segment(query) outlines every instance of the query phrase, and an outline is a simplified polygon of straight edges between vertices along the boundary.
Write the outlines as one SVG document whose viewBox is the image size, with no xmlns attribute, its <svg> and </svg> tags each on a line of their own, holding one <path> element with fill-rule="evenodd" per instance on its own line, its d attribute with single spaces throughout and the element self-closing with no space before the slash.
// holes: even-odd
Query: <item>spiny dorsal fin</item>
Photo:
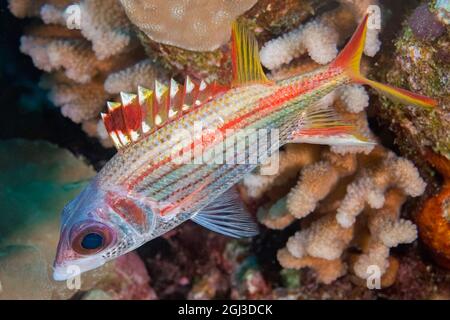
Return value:
<svg viewBox="0 0 450 320">
<path fill-rule="evenodd" d="M 255 36 L 241 24 L 237 22 L 234 22 L 232 28 L 232 52 L 233 74 L 233 86 L 236 87 L 247 84 L 262 83 L 270 83 L 264 72 L 260 61 L 258 45 Z"/>
<path fill-rule="evenodd" d="M 142 87 L 138 87 L 138 94 L 121 93 L 121 103 L 117 102 L 108 102 L 108 113 L 102 114 L 102 118 L 106 129 L 117 149 L 121 149 L 140 140 L 141 138 L 163 126 L 169 122 L 174 120 L 198 106 L 210 101 L 218 95 L 229 89 L 227 87 L 221 86 L 216 83 L 209 84 L 204 81 L 197 82 L 187 77 L 184 86 L 179 85 L 175 80 L 171 79 L 169 87 L 155 80 L 154 90 L 150 90 Z"/>
</svg>

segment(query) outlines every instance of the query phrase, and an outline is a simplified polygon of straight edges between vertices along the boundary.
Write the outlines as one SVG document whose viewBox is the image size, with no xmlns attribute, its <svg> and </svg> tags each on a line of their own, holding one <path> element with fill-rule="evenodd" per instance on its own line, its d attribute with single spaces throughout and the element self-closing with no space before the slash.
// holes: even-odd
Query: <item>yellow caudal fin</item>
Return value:
<svg viewBox="0 0 450 320">
<path fill-rule="evenodd" d="M 258 44 L 253 34 L 248 31 L 245 27 L 234 21 L 232 28 L 232 54 L 233 76 L 233 86 L 236 87 L 248 84 L 261 83 L 272 83 L 266 76 L 264 72 L 260 61 L 259 54 Z"/>
<path fill-rule="evenodd" d="M 392 100 L 403 104 L 429 108 L 438 106 L 438 102 L 435 100 L 422 95 L 416 94 L 406 90 L 383 84 L 368 79 L 361 75 L 360 68 L 361 60 L 365 45 L 368 26 L 368 21 L 369 15 L 366 16 L 347 45 L 331 65 L 330 68 L 344 69 L 345 73 L 356 83 L 368 85 L 375 89 L 381 94 L 386 96 Z"/>
</svg>

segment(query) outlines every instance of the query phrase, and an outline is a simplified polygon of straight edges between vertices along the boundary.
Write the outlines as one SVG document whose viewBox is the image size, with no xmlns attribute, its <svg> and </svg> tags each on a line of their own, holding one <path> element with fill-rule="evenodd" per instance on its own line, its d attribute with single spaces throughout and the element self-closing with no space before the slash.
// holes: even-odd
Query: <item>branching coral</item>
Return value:
<svg viewBox="0 0 450 320">
<path fill-rule="evenodd" d="M 97 60 L 94 54 L 90 49 L 90 43 L 81 39 L 52 39 L 29 36 L 24 36 L 21 40 L 21 51 L 26 54 L 30 55 L 33 59 L 34 64 L 39 68 L 45 71 L 50 72 L 57 70 L 63 69 L 67 77 L 80 83 L 86 83 L 91 81 L 93 77 L 97 75 L 103 68 L 107 67 L 107 63 Z"/>
<path fill-rule="evenodd" d="M 136 88 L 136 83 L 145 78 L 147 83 L 154 81 L 156 74 L 149 62 L 145 68 L 135 68 L 135 72 L 140 72 L 134 79 L 131 71 L 119 72 L 140 62 L 145 56 L 143 48 L 139 46 L 137 39 L 132 30 L 132 25 L 129 21 L 120 3 L 116 0 L 101 1 L 97 0 L 85 0 L 72 6 L 72 1 L 28 1 L 10 0 L 10 9 L 17 17 L 32 16 L 40 17 L 45 24 L 36 24 L 26 30 L 25 34 L 21 39 L 21 51 L 31 57 L 36 67 L 49 73 L 42 78 L 41 85 L 49 91 L 49 98 L 56 105 L 61 107 L 62 114 L 77 123 L 83 123 L 82 127 L 89 135 L 98 137 L 105 146 L 110 146 L 109 140 L 101 135 L 101 128 L 96 129 L 100 111 L 105 108 L 107 99 L 114 99 L 114 95 L 120 91 L 131 87 Z M 114 83 L 114 79 L 125 72 L 129 78 L 120 78 L 123 84 Z M 113 76 L 106 87 L 112 91 L 105 90 L 105 82 L 109 75 Z"/>
<path fill-rule="evenodd" d="M 9 0 L 9 8 L 12 13 L 16 16 L 20 18 L 31 17 L 35 17 L 40 16 L 42 7 L 46 5 L 50 5 L 55 8 L 62 9 L 74 2 L 71 0 Z"/>
<path fill-rule="evenodd" d="M 231 32 L 231 22 L 254 5 L 257 0 L 239 0 L 235 1 L 213 0 L 168 1 L 164 0 L 120 0 L 124 7 L 131 21 L 137 26 L 150 38 L 155 41 L 195 51 L 211 51 L 228 42 Z"/>
<path fill-rule="evenodd" d="M 362 253 L 353 262 L 352 268 L 355 274 L 362 279 L 366 279 L 370 274 L 369 270 L 371 266 L 378 266 L 384 275 L 389 267 L 389 249 L 404 243 L 412 243 L 417 237 L 417 230 L 415 225 L 409 220 L 399 219 L 401 207 L 406 200 L 405 194 L 399 189 L 394 188 L 389 190 L 386 194 L 383 207 L 379 209 L 368 209 L 366 213 L 368 222 L 367 225 L 369 229 L 370 235 L 366 241 L 361 243 Z"/>
<path fill-rule="evenodd" d="M 85 38 L 92 42 L 92 47 L 99 60 L 105 59 L 121 52 L 127 48 L 133 40 L 136 40 L 132 30 L 132 25 L 128 19 L 120 3 L 116 0 L 85 0 L 77 4 L 62 9 L 51 4 L 47 4 L 42 7 L 40 13 L 43 20 L 46 24 L 57 23 L 68 27 L 72 22 L 76 28 L 81 30 L 81 32 Z M 77 21 L 77 15 L 79 15 L 79 25 L 76 25 Z"/>
<path fill-rule="evenodd" d="M 120 3 L 116 0 L 82 0 L 80 3 L 72 0 L 46 0 L 35 1 L 17 0 L 10 0 L 10 10 L 18 17 L 34 16 L 39 17 L 47 24 L 59 24 L 68 28 L 81 30 L 81 32 L 86 39 L 92 42 L 92 47 L 97 56 L 101 60 L 110 57 L 125 50 L 133 39 L 132 25 L 128 19 Z"/>
<path fill-rule="evenodd" d="M 372 208 L 377 209 L 382 207 L 385 200 L 384 193 L 389 189 L 393 187 L 399 188 L 407 195 L 414 197 L 420 196 L 425 191 L 425 184 L 419 175 L 418 171 L 410 161 L 402 158 L 397 158 L 393 153 L 387 153 L 381 164 L 372 170 L 365 170 L 353 183 L 348 186 L 346 197 L 342 201 L 338 209 L 336 218 L 340 225 L 347 228 L 352 226 L 355 222 L 357 216 L 360 214 L 367 204 Z"/>
<path fill-rule="evenodd" d="M 412 163 L 395 155 L 381 146 L 365 148 L 337 147 L 326 149 L 307 145 L 288 145 L 280 154 L 280 170 L 276 176 L 264 176 L 257 173 L 244 178 L 244 196 L 250 198 L 269 198 L 268 203 L 258 209 L 258 220 L 268 228 L 280 230 L 285 228 L 297 219 L 301 219 L 303 228 L 288 240 L 285 248 L 279 251 L 278 260 L 283 267 L 300 269 L 306 267 L 314 269 L 320 282 L 331 283 L 349 270 L 361 279 L 367 278 L 367 267 L 374 265 L 391 281 L 385 280 L 383 284 L 392 284 L 395 268 L 395 261 L 389 255 L 389 249 L 403 243 L 409 243 L 415 240 L 417 236 L 416 227 L 409 221 L 400 219 L 400 209 L 407 196 L 419 196 L 424 192 L 425 184 Z M 332 93 L 321 101 L 323 105 L 335 108 L 344 119 L 355 124 L 360 132 L 371 140 L 376 140 L 368 125 L 364 109 L 368 104 L 368 96 L 364 89 L 358 86 L 349 86 Z M 354 246 L 362 250 L 360 254 L 349 259 L 348 251 Z M 297 182 L 291 180 L 298 174 L 299 178 Z M 361 240 L 367 232 L 366 241 Z"/>
<path fill-rule="evenodd" d="M 163 82 L 168 80 L 166 75 L 157 69 L 153 62 L 149 59 L 144 60 L 140 61 L 134 65 L 127 68 L 111 74 L 106 78 L 105 85 L 105 90 L 112 94 L 118 94 L 121 92 L 133 92 L 139 85 L 147 88 L 154 88 L 154 80 L 157 79 Z"/>
<path fill-rule="evenodd" d="M 396 156 L 381 147 L 376 147 L 369 155 L 359 154 L 351 154 L 340 155 L 327 150 L 319 161 L 296 167 L 300 170 L 297 185 L 291 189 L 285 197 L 259 209 L 258 219 L 269 228 L 282 229 L 297 219 L 304 221 L 302 230 L 289 239 L 285 248 L 278 253 L 279 262 L 286 268 L 297 268 L 310 267 L 317 271 L 318 279 L 325 283 L 330 283 L 346 272 L 347 258 L 347 250 L 353 246 L 360 248 L 363 252 L 351 262 L 351 270 L 360 278 L 364 279 L 368 276 L 366 267 L 374 265 L 379 267 L 381 274 L 385 274 L 389 265 L 389 249 L 403 243 L 409 243 L 415 240 L 417 236 L 416 228 L 410 221 L 400 219 L 400 209 L 407 195 L 418 196 L 424 192 L 425 184 L 418 174 L 417 170 L 408 160 Z M 250 195 L 254 194 L 256 176 L 250 185 L 246 179 L 243 183 Z M 278 187 L 264 185 L 264 189 L 271 193 Z M 313 152 L 309 146 L 302 146 L 298 150 Z M 366 242 L 360 239 L 369 229 Z M 265 184 L 266 178 L 261 176 L 261 181 Z"/>
<path fill-rule="evenodd" d="M 66 79 L 62 76 L 55 75 L 42 80 L 41 84 L 44 88 L 48 88 L 50 100 L 57 105 L 61 106 L 61 111 L 63 115 L 69 118 L 76 123 L 80 123 L 97 117 L 99 113 L 104 107 L 104 101 L 110 97 L 103 89 L 103 83 L 98 81 L 93 81 L 86 84 L 78 84 Z"/>
<path fill-rule="evenodd" d="M 378 1 L 353 1 L 341 0 L 341 7 L 331 12 L 326 13 L 322 16 L 294 30 L 266 43 L 260 52 L 261 60 L 265 67 L 272 70 L 290 62 L 295 58 L 300 56 L 307 52 L 314 61 L 320 64 L 326 64 L 332 61 L 337 55 L 338 51 L 337 46 L 345 40 L 351 33 L 352 27 L 366 14 L 367 10 L 370 5 L 376 5 Z M 379 28 L 372 28 L 368 30 L 365 52 L 367 56 L 373 56 L 380 50 L 380 42 L 378 39 Z"/>
</svg>

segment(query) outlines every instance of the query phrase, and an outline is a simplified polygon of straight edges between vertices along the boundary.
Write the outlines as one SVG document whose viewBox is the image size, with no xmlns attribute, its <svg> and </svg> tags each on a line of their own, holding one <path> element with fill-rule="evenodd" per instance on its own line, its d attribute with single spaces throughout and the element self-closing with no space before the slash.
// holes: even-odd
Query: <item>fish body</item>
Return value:
<svg viewBox="0 0 450 320">
<path fill-rule="evenodd" d="M 257 228 L 245 212 L 237 194 L 232 187 L 260 164 L 265 163 L 282 145 L 291 142 L 362 144 L 371 143 L 357 137 L 354 126 L 342 122 L 332 110 L 324 109 L 315 104 L 322 98 L 339 87 L 351 83 L 367 84 L 384 93 L 407 103 L 429 108 L 436 104 L 434 100 L 363 78 L 358 71 L 367 28 L 366 18 L 348 45 L 333 64 L 311 72 L 274 83 L 266 78 L 260 66 L 256 41 L 237 24 L 233 29 L 233 63 L 234 83 L 225 88 L 216 84 L 196 83 L 188 78 L 182 87 L 173 81 L 168 88 L 156 83 L 154 92 L 139 87 L 138 95 L 123 94 L 121 103 L 110 103 L 108 114 L 103 115 L 105 125 L 119 151 L 104 167 L 86 189 L 64 209 L 54 276 L 55 280 L 63 280 L 71 276 L 66 270 L 71 265 L 77 265 L 80 273 L 93 269 L 171 230 L 180 224 L 190 219 L 214 231 L 235 237 L 249 237 L 257 234 Z M 250 140 L 255 133 L 258 139 Z"/>
</svg>

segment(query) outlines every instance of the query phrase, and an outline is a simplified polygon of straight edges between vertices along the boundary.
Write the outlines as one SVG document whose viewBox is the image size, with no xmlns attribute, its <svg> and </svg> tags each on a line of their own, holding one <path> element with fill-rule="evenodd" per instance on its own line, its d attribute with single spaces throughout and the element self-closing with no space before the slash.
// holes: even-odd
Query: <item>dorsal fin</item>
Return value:
<svg viewBox="0 0 450 320">
<path fill-rule="evenodd" d="M 232 28 L 232 53 L 233 75 L 233 87 L 236 87 L 248 84 L 261 83 L 271 83 L 264 73 L 260 60 L 259 53 L 258 44 L 253 34 L 241 24 L 237 22 L 234 22 Z"/>
<path fill-rule="evenodd" d="M 179 85 L 175 80 L 171 79 L 169 87 L 155 80 L 154 90 L 150 90 L 142 87 L 138 87 L 138 94 L 121 93 L 121 103 L 117 102 L 108 102 L 108 112 L 105 114 L 101 114 L 106 129 L 117 149 L 121 149 L 140 140 L 143 137 L 181 116 L 194 108 L 203 105 L 229 89 L 228 87 L 222 86 L 216 83 L 209 84 L 204 81 L 197 82 L 187 77 L 184 86 Z"/>
</svg>

